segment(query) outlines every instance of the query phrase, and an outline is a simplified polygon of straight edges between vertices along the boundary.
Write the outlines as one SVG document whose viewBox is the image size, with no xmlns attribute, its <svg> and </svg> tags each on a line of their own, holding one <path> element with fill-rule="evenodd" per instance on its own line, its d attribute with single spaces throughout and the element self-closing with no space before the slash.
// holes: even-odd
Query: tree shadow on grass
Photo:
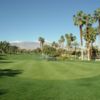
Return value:
<svg viewBox="0 0 100 100">
<path fill-rule="evenodd" d="M 6 61 L 2 60 L 1 62 L 0 60 L 0 63 L 14 63 L 11 61 Z"/>
<path fill-rule="evenodd" d="M 6 55 L 0 54 L 0 60 L 7 60 L 6 57 Z"/>
<path fill-rule="evenodd" d="M 7 59 L 1 56 L 0 55 L 0 60 L 7 60 Z"/>
<path fill-rule="evenodd" d="M 12 61 L 9 61 L 6 57 L 6 55 L 0 55 L 0 63 L 12 63 Z"/>
<path fill-rule="evenodd" d="M 0 77 L 6 76 L 13 77 L 17 75 L 22 73 L 22 70 L 18 70 L 8 69 L 0 69 Z"/>
<path fill-rule="evenodd" d="M 6 94 L 8 90 L 6 89 L 0 89 L 0 96 Z"/>
</svg>

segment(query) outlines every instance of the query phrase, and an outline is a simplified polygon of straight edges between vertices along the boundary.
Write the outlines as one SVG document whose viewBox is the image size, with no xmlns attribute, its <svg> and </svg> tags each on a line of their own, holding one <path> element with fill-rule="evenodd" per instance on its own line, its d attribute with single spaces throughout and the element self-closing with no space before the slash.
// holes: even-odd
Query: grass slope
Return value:
<svg viewBox="0 0 100 100">
<path fill-rule="evenodd" d="M 72 61 L 59 61 L 61 62 L 55 61 L 47 61 L 41 60 L 41 58 L 37 55 L 8 55 L 6 56 L 2 56 L 0 62 L 0 100 L 100 100 L 100 62 L 90 62 Z"/>
</svg>

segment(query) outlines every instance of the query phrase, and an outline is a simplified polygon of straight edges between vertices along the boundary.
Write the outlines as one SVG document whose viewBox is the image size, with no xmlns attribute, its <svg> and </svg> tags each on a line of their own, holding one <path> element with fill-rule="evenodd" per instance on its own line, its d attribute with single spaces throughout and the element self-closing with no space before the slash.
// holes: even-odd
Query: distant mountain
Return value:
<svg viewBox="0 0 100 100">
<path fill-rule="evenodd" d="M 31 50 L 33 50 L 40 47 L 40 46 L 39 42 L 31 42 L 27 41 L 23 42 L 19 41 L 14 41 L 9 43 L 13 46 L 16 46 L 22 49 Z"/>
</svg>

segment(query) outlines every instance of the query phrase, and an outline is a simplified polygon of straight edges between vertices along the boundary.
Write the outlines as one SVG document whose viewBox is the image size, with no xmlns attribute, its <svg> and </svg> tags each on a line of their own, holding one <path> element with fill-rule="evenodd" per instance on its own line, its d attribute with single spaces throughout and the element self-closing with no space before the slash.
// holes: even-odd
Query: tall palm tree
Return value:
<svg viewBox="0 0 100 100">
<path fill-rule="evenodd" d="M 81 47 L 81 58 L 83 61 L 83 33 L 82 29 L 84 24 L 84 17 L 85 13 L 83 11 L 79 11 L 78 13 L 77 11 L 77 14 L 73 16 L 74 25 L 77 26 L 79 26 L 80 33 L 80 37 L 81 45 L 80 43 Z"/>
<path fill-rule="evenodd" d="M 95 10 L 94 13 L 94 17 L 96 21 L 97 23 L 98 21 L 98 30 L 99 42 L 100 45 L 100 8 L 99 8 Z"/>
<path fill-rule="evenodd" d="M 87 44 L 86 43 L 87 47 L 86 45 L 87 48 L 91 49 L 91 52 L 89 49 L 88 54 L 88 59 L 89 61 L 92 55 L 92 52 L 93 44 L 96 40 L 97 33 L 97 29 L 92 27 L 88 27 L 88 34 L 86 34 L 87 30 L 85 28 L 84 33 L 84 39 L 86 40 Z M 89 46 L 90 47 L 88 47 L 88 46 Z M 89 57 L 90 57 L 90 58 L 89 59 Z"/>
<path fill-rule="evenodd" d="M 84 19 L 86 27 L 86 33 L 85 33 L 87 37 L 87 50 L 88 54 L 87 52 L 88 60 L 92 59 L 91 58 L 90 52 L 91 53 L 90 51 L 91 47 L 90 45 L 91 41 L 91 39 L 90 41 L 91 33 L 92 32 L 88 32 L 91 30 L 89 30 L 92 25 L 95 21 L 93 17 L 89 14 L 85 14 L 84 17 Z"/>
<path fill-rule="evenodd" d="M 100 35 L 100 8 L 99 8 L 95 10 L 94 13 L 94 17 L 98 23 L 98 31 Z"/>
<path fill-rule="evenodd" d="M 39 37 L 38 39 L 40 42 L 40 47 L 43 55 L 43 47 L 45 40 L 43 37 Z"/>
</svg>

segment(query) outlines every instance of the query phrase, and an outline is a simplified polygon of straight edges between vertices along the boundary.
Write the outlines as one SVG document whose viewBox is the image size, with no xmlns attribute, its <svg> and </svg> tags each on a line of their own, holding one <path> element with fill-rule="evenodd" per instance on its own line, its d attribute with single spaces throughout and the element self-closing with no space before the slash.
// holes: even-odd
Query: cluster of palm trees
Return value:
<svg viewBox="0 0 100 100">
<path fill-rule="evenodd" d="M 68 34 L 65 34 L 65 38 L 62 34 L 59 40 L 58 41 L 58 42 L 53 41 L 51 44 L 52 47 L 56 48 L 69 49 L 71 48 L 73 43 L 74 43 L 76 39 L 76 35 L 75 37 L 72 33 Z M 39 37 L 38 39 L 40 42 L 40 46 L 41 50 L 43 50 L 43 46 L 45 42 L 45 39 L 43 37 Z M 64 45 L 66 39 L 66 48 Z"/>
<path fill-rule="evenodd" d="M 82 11 L 78 11 L 76 14 L 76 15 L 73 16 L 74 25 L 79 27 L 80 32 L 79 36 L 80 34 L 80 40 L 81 56 L 82 61 L 84 58 L 84 52 L 83 48 L 84 48 L 83 38 L 85 41 L 87 56 L 88 60 L 92 59 L 91 58 L 93 45 L 96 40 L 97 35 L 98 36 L 100 37 L 100 8 L 99 8 L 95 10 L 93 14 L 87 14 Z M 55 42 L 55 40 L 52 44 L 52 47 L 56 48 L 60 48 L 65 49 L 64 43 L 66 39 L 66 45 L 67 43 L 66 48 L 67 50 L 71 50 L 72 45 L 76 46 L 77 45 L 79 44 L 76 41 L 76 36 L 75 36 L 71 33 L 69 34 L 65 34 L 65 36 L 61 35 L 60 40 L 59 38 L 58 42 Z M 41 37 L 39 37 L 40 44 L 41 50 L 42 52 L 43 50 L 43 46 L 45 42 L 45 39 Z M 93 27 L 94 23 L 97 23 L 98 24 L 97 27 Z"/>
<path fill-rule="evenodd" d="M 76 48 L 76 43 L 78 45 L 78 43 L 76 42 L 76 36 L 73 35 L 71 32 L 70 34 L 61 35 L 60 39 L 58 40 L 58 42 L 53 41 L 52 43 L 49 45 L 48 46 L 45 46 L 44 43 L 45 43 L 45 39 L 43 37 L 40 37 L 38 39 L 40 43 L 40 48 L 41 48 L 41 51 L 43 55 L 44 46 L 46 50 L 46 47 L 49 47 L 47 48 L 49 50 L 48 48 L 54 49 L 53 48 L 57 50 L 59 49 L 63 51 L 63 50 L 66 50 L 66 51 L 71 51 L 71 49 L 74 46 Z M 64 46 L 66 40 L 66 46 Z M 47 45 L 47 44 L 46 45 Z"/>
<path fill-rule="evenodd" d="M 76 40 L 76 36 L 75 36 L 71 33 L 67 34 L 65 34 L 65 38 L 62 34 L 59 40 L 58 41 L 58 45 L 60 48 L 70 50 L 70 49 L 72 46 L 73 42 L 77 41 Z M 66 47 L 64 47 L 64 43 L 66 40 Z"/>
<path fill-rule="evenodd" d="M 72 46 L 76 41 L 76 36 L 75 36 L 71 33 L 69 34 L 65 34 L 66 41 L 67 43 L 66 42 L 67 46 L 67 48 L 69 51 Z"/>
<path fill-rule="evenodd" d="M 87 14 L 82 11 L 77 12 L 76 15 L 73 16 L 73 20 L 75 25 L 79 27 L 80 33 L 80 39 L 81 53 L 81 58 L 83 61 L 83 37 L 86 42 L 87 52 L 88 60 L 92 59 L 91 58 L 91 54 L 90 50 L 92 46 L 93 48 L 93 44 L 96 40 L 96 36 L 99 35 L 100 37 L 100 8 L 97 9 L 97 11 L 96 9 L 92 15 L 91 14 Z M 95 29 L 93 26 L 94 22 L 95 23 L 98 22 L 98 25 Z"/>
</svg>

